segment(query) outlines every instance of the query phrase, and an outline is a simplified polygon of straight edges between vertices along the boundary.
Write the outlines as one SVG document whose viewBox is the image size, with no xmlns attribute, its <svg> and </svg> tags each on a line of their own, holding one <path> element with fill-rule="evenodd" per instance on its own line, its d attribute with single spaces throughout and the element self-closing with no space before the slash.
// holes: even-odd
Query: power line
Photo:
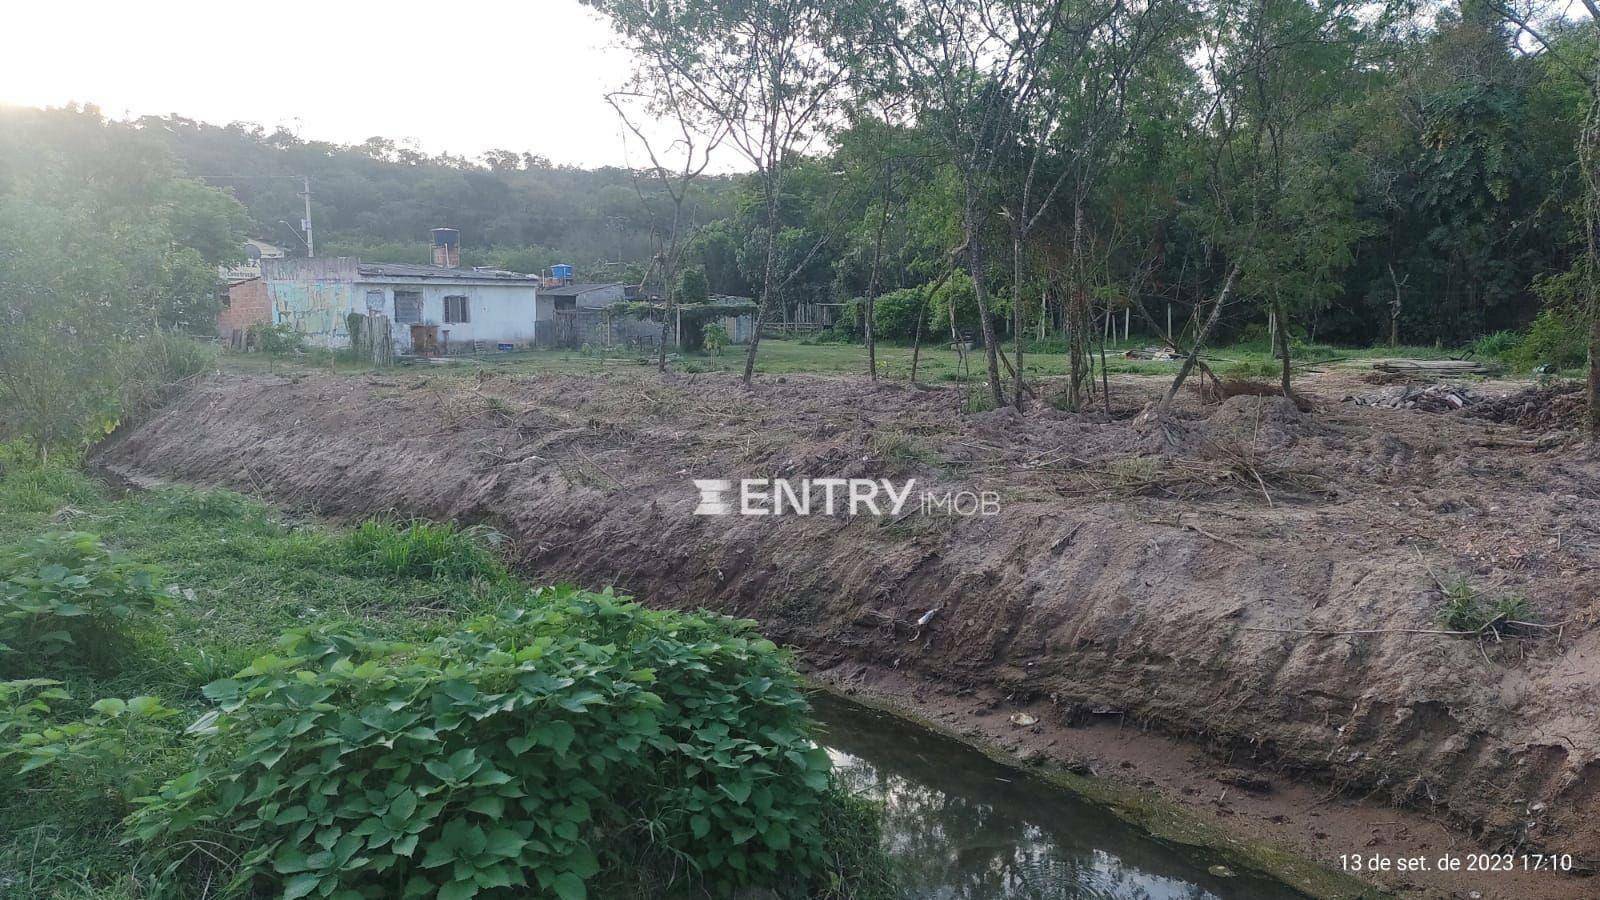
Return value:
<svg viewBox="0 0 1600 900">
<path fill-rule="evenodd" d="M 191 177 L 203 179 L 296 179 L 302 181 L 303 189 L 300 194 L 304 202 L 304 214 L 301 225 L 302 233 L 301 240 L 306 245 L 308 258 L 314 257 L 314 238 L 311 215 L 310 201 L 311 193 L 309 175 L 242 174 L 198 174 Z"/>
</svg>

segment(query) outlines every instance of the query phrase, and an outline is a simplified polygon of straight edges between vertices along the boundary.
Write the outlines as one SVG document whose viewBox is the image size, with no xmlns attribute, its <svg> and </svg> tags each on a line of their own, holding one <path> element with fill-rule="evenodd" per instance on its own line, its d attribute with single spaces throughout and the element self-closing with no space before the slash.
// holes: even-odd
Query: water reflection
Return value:
<svg viewBox="0 0 1600 900">
<path fill-rule="evenodd" d="M 1211 861 L 1159 842 L 1104 811 L 1042 781 L 993 762 L 965 746 L 885 715 L 822 694 L 813 699 L 814 710 L 842 784 L 885 805 L 884 842 L 899 863 L 907 897 L 983 900 L 990 898 L 1137 898 L 1141 900 L 1262 900 L 1302 896 L 1278 882 L 1247 876 L 1219 878 L 1206 870 Z"/>
</svg>

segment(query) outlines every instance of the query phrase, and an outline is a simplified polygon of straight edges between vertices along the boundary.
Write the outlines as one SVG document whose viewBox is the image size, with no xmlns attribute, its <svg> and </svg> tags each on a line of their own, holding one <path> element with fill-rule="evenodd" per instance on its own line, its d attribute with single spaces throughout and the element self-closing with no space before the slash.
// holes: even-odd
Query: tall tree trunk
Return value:
<svg viewBox="0 0 1600 900">
<path fill-rule="evenodd" d="M 1015 343 L 1015 360 L 1013 405 L 1019 411 L 1023 408 L 1024 394 L 1024 377 L 1023 373 L 1025 328 L 1022 297 L 1022 286 L 1024 267 L 1025 237 L 1019 227 L 1013 229 L 1013 288 L 1012 299 L 1013 313 L 1012 318 L 1013 324 L 1012 331 Z"/>
<path fill-rule="evenodd" d="M 1292 397 L 1292 390 L 1291 383 L 1292 371 L 1289 342 L 1287 336 L 1287 320 L 1280 300 L 1274 300 L 1273 314 L 1276 325 L 1275 338 L 1277 345 L 1276 349 L 1281 359 L 1281 388 L 1283 395 L 1287 398 Z"/>
<path fill-rule="evenodd" d="M 1066 315 L 1069 349 L 1069 384 L 1068 405 L 1074 412 L 1080 408 L 1083 398 L 1083 383 L 1086 373 L 1089 319 L 1086 295 L 1081 289 L 1081 243 L 1084 221 L 1084 212 L 1080 190 L 1075 195 L 1066 302 Z"/>
<path fill-rule="evenodd" d="M 876 359 L 875 304 L 879 287 L 882 253 L 889 212 L 890 193 L 892 188 L 891 169 L 886 161 L 882 201 L 883 207 L 876 235 L 871 273 L 866 299 L 866 318 L 864 332 L 867 346 L 869 375 L 872 380 L 877 380 Z"/>
<path fill-rule="evenodd" d="M 984 264 L 978 223 L 976 219 L 976 204 L 975 187 L 968 183 L 963 211 L 965 236 L 967 244 L 970 271 L 980 323 L 980 328 L 986 356 L 988 381 L 991 397 L 996 408 L 1004 405 L 1004 399 L 999 371 L 995 332 L 986 290 L 983 280 Z"/>
<path fill-rule="evenodd" d="M 1240 272 L 1240 264 L 1236 262 L 1232 267 L 1209 315 L 1197 334 L 1191 348 L 1168 390 L 1155 407 L 1156 415 L 1163 415 L 1169 410 L 1173 400 L 1198 361 L 1199 354 L 1212 330 L 1217 322 Z"/>
<path fill-rule="evenodd" d="M 1600 82 L 1590 81 L 1590 105 L 1584 128 L 1580 136 L 1579 157 L 1584 179 L 1585 201 L 1586 248 L 1584 282 L 1587 295 L 1585 307 L 1589 320 L 1588 365 L 1586 392 L 1587 408 L 1587 424 L 1591 440 L 1600 440 Z M 1596 60 L 1594 76 L 1600 79 L 1600 60 Z"/>
<path fill-rule="evenodd" d="M 777 238 L 778 200 L 776 186 L 773 182 L 773 175 L 769 172 L 765 179 L 766 224 L 767 228 L 762 293 L 762 297 L 747 350 L 743 378 L 744 385 L 748 388 L 752 384 L 754 367 L 763 326 L 770 316 L 775 297 L 775 277 Z"/>
<path fill-rule="evenodd" d="M 929 285 L 924 286 L 918 307 L 916 323 L 914 333 L 913 354 L 910 372 L 910 383 L 915 384 L 917 375 L 920 355 L 920 344 L 924 321 L 927 315 L 927 308 L 933 294 L 939 290 L 950 277 L 954 270 L 953 264 L 951 268 L 947 268 L 937 281 Z"/>
<path fill-rule="evenodd" d="M 1396 276 L 1392 262 L 1388 266 L 1394 296 L 1390 304 L 1389 337 L 1389 345 L 1392 349 L 1398 346 L 1398 323 L 1402 308 L 1402 300 L 1399 281 Z"/>
</svg>

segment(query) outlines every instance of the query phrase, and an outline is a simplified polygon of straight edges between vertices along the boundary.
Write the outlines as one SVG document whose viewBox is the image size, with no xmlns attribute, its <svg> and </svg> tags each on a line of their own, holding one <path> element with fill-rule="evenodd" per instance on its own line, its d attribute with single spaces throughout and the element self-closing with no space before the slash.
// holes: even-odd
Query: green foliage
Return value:
<svg viewBox="0 0 1600 900">
<path fill-rule="evenodd" d="M 950 307 L 955 306 L 955 327 L 964 333 L 970 333 L 974 341 L 982 341 L 982 331 L 978 321 L 978 297 L 973 292 L 973 280 L 961 276 L 946 281 L 928 300 L 928 329 L 942 340 L 950 332 Z M 1011 312 L 1011 302 L 1001 296 L 989 296 L 990 311 L 994 311 L 995 319 L 1000 320 Z"/>
<path fill-rule="evenodd" d="M 216 835 L 197 828 L 189 844 L 121 842 L 128 798 L 147 794 L 197 766 L 229 766 L 249 736 L 248 729 L 221 734 L 183 734 L 211 705 L 201 697 L 201 686 L 234 675 L 273 647 L 271 636 L 293 627 L 343 635 L 357 630 L 397 642 L 383 662 L 386 671 L 424 660 L 406 655 L 446 634 L 459 641 L 500 638 L 460 634 L 464 621 L 510 607 L 545 605 L 512 580 L 396 580 L 386 575 L 347 575 L 344 530 L 282 520 L 258 503 L 224 491 L 173 489 L 112 495 L 57 460 L 39 467 L 26 447 L 0 444 L 0 540 L 18 540 L 54 526 L 51 521 L 88 519 L 129 554 L 161 562 L 163 572 L 185 586 L 157 616 L 131 619 L 140 652 L 117 657 L 115 670 L 68 668 L 66 657 L 30 658 L 22 679 L 45 673 L 68 682 L 73 698 L 44 698 L 47 710 L 30 712 L 26 734 L 61 728 L 61 753 L 54 762 L 18 776 L 11 767 L 21 756 L 0 764 L 0 867 L 10 881 L 0 891 L 31 897 L 188 897 L 217 892 L 228 879 L 229 848 L 254 849 L 253 834 L 225 835 L 227 847 L 212 843 Z M 764 675 L 774 654 L 745 628 L 716 619 L 710 627 L 662 612 L 636 633 L 657 652 L 676 658 L 677 648 L 712 646 L 702 658 L 702 693 L 681 696 L 658 686 L 651 690 L 683 714 L 684 727 L 706 732 L 718 717 L 759 719 L 743 688 L 721 685 Z M 701 844 L 684 851 L 653 837 L 652 823 L 673 822 L 692 839 L 691 812 L 593 828 L 593 853 L 608 865 L 592 879 L 591 894 L 633 896 L 716 890 L 734 863 L 692 867 Z M 779 887 L 786 896 L 890 897 L 892 881 L 876 851 L 876 812 L 830 789 L 812 812 L 828 864 Z M 584 610 L 571 628 L 575 640 L 616 651 L 615 668 L 586 667 L 578 656 L 562 657 L 580 683 L 598 671 L 610 676 L 646 665 L 622 661 L 633 650 Z M 574 724 L 574 746 L 600 734 L 600 720 L 620 739 L 625 733 L 607 708 L 585 702 L 582 715 L 562 707 L 538 720 Z M 630 813 L 680 800 L 693 785 L 686 760 L 679 771 L 651 776 L 678 793 L 651 803 L 628 801 Z M 182 711 L 178 717 L 139 718 L 137 695 L 160 695 Z M 510 713 L 496 713 L 482 727 L 527 736 Z M 689 744 L 698 752 L 746 752 L 726 742 Z M 469 743 L 477 721 L 463 722 L 450 755 Z M 223 863 L 203 864 L 197 845 L 215 850 Z M 484 694 L 501 688 L 476 664 L 462 667 L 485 676 Z M 706 766 L 698 786 L 712 785 L 723 769 Z M 753 855 L 766 839 L 755 835 L 741 846 Z M 769 782 L 754 776 L 750 806 Z M 569 626 L 552 621 L 540 627 L 559 637 Z M 24 690 L 23 705 L 54 684 Z M 424 871 L 429 878 L 449 877 L 449 866 Z M 378 771 L 371 780 L 386 786 L 394 773 Z M 583 770 L 556 769 L 550 778 L 564 779 Z M 19 729 L 10 727 L 0 738 L 5 748 Z M 781 680 L 765 699 L 793 686 Z M 609 783 L 590 773 L 585 779 L 608 789 Z M 450 678 L 434 664 L 427 677 Z M 183 865 L 167 868 L 174 856 L 188 857 Z M 30 496 L 28 510 L 11 501 Z M 763 723 L 787 719 L 780 710 Z M 87 704 L 106 697 L 98 712 Z M 251 709 L 251 721 L 270 713 Z"/>
<path fill-rule="evenodd" d="M 204 490 L 178 486 L 153 490 L 149 495 L 149 508 L 156 518 L 168 521 L 179 521 L 201 524 L 239 521 L 264 517 L 265 509 L 261 504 L 235 492 L 224 490 Z"/>
<path fill-rule="evenodd" d="M 59 800 L 102 802 L 112 798 L 120 805 L 153 789 L 149 757 L 174 742 L 175 730 L 161 724 L 177 714 L 155 697 L 105 698 L 92 703 L 85 718 L 62 720 L 53 715 L 52 703 L 70 702 L 71 697 L 54 679 L 34 678 L 0 683 L 0 784 L 7 778 L 34 785 Z"/>
<path fill-rule="evenodd" d="M 216 346 L 179 333 L 159 332 L 135 341 L 120 355 L 116 369 L 119 386 L 118 412 L 121 417 L 137 416 L 164 403 L 185 384 L 205 374 L 216 370 L 218 354 Z"/>
<path fill-rule="evenodd" d="M 1450 630 L 1480 634 L 1490 631 L 1500 634 L 1519 634 L 1535 616 L 1531 605 L 1524 595 L 1510 594 L 1489 598 L 1474 589 L 1464 576 L 1457 576 L 1454 580 L 1440 586 L 1446 600 L 1439 612 L 1440 621 Z"/>
<path fill-rule="evenodd" d="M 30 450 L 20 443 L 0 444 L 0 471 L 6 476 L 0 483 L 0 521 L 13 516 L 54 512 L 63 506 L 90 503 L 100 498 L 98 486 L 86 476 L 70 456 L 58 456 L 40 465 Z"/>
<path fill-rule="evenodd" d="M 726 329 L 721 322 L 712 321 L 706 323 L 702 329 L 702 342 L 704 347 L 714 355 L 720 355 L 723 349 L 730 344 L 731 339 Z"/>
<path fill-rule="evenodd" d="M 253 324 L 249 330 L 251 342 L 263 352 L 273 355 L 287 355 L 305 352 L 304 335 L 296 330 L 289 323 L 279 323 L 271 325 Z"/>
<path fill-rule="evenodd" d="M 926 287 L 917 287 L 891 291 L 877 297 L 874 303 L 874 325 L 876 336 L 884 340 L 911 340 L 915 335 L 918 312 L 927 308 Z"/>
<path fill-rule="evenodd" d="M 1483 623 L 1478 595 L 1464 576 L 1460 576 L 1443 587 L 1445 603 L 1439 612 L 1441 621 L 1448 629 L 1460 631 L 1477 631 Z"/>
<path fill-rule="evenodd" d="M 1218 375 L 1247 379 L 1273 378 L 1281 374 L 1281 363 L 1268 357 L 1243 359 L 1218 367 Z"/>
<path fill-rule="evenodd" d="M 163 600 L 152 569 L 132 563 L 109 549 L 97 536 L 88 533 L 55 531 L 0 549 L 0 625 L 0 662 L 11 668 L 23 661 L 33 666 L 42 660 L 87 664 L 102 669 L 127 650 L 135 617 L 153 612 Z"/>
<path fill-rule="evenodd" d="M 43 456 L 53 448 L 77 446 L 106 434 L 140 397 L 129 396 L 154 385 L 145 379 L 160 372 L 150 355 L 155 344 L 169 354 L 192 354 L 161 335 L 169 331 L 210 331 L 216 308 L 216 265 L 240 255 L 245 209 L 227 194 L 179 176 L 172 158 L 122 125 L 109 124 L 93 109 L 36 110 L 0 108 L 0 309 L 5 310 L 4 328 L 0 328 L 0 427 L 29 437 Z"/>
<path fill-rule="evenodd" d="M 830 870 L 817 817 L 827 805 L 830 762 L 805 736 L 805 702 L 785 656 L 742 622 L 653 611 L 605 594 L 549 588 L 530 598 L 529 608 L 471 622 L 463 630 L 420 645 L 304 630 L 287 633 L 276 651 L 204 691 L 218 706 L 195 724 L 206 740 L 198 768 L 168 783 L 132 820 L 138 838 L 164 846 L 204 833 L 240 855 L 236 884 L 273 883 L 289 897 L 353 891 L 350 896 L 468 897 L 502 888 L 531 887 L 562 897 L 581 897 L 594 874 L 641 851 L 687 862 L 721 893 L 739 885 L 806 881 Z"/>
<path fill-rule="evenodd" d="M 1559 370 L 1583 365 L 1587 356 L 1587 333 L 1582 323 L 1569 307 L 1553 307 L 1542 310 L 1533 321 L 1526 334 L 1505 356 L 1509 364 L 1519 372 L 1527 372 L 1546 364 Z"/>
<path fill-rule="evenodd" d="M 1474 341 L 1471 348 L 1472 356 L 1483 361 L 1494 361 L 1508 358 L 1522 341 L 1522 337 L 1513 331 L 1503 329 L 1485 335 Z"/>
<path fill-rule="evenodd" d="M 679 303 L 700 303 L 705 302 L 709 299 L 710 293 L 706 272 L 703 266 L 691 266 L 683 269 L 679 276 L 678 282 L 674 291 L 674 298 Z"/>
</svg>

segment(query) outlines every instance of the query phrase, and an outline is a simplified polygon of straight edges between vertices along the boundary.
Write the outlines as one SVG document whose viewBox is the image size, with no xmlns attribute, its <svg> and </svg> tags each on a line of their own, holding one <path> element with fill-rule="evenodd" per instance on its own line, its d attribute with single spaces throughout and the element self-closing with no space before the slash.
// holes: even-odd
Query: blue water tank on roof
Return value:
<svg viewBox="0 0 1600 900">
<path fill-rule="evenodd" d="M 559 264 L 551 266 L 551 278 L 560 279 L 570 280 L 573 276 L 573 266 L 566 264 Z"/>
</svg>

